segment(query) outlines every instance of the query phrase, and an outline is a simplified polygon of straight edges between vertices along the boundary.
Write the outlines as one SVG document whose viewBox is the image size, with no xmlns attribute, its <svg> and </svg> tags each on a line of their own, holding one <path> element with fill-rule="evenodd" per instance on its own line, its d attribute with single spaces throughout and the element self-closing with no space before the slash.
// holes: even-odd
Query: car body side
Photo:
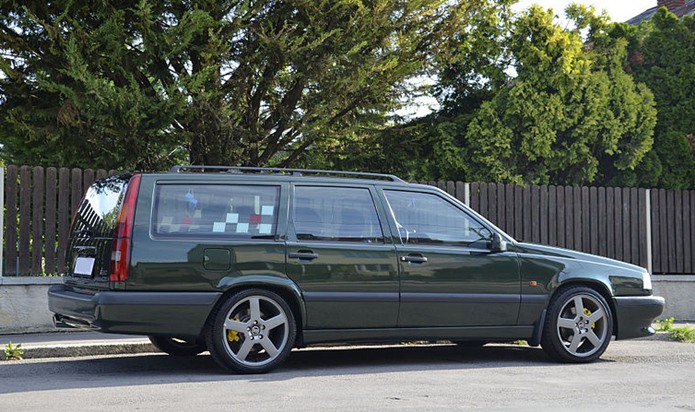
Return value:
<svg viewBox="0 0 695 412">
<path fill-rule="evenodd" d="M 619 339 L 651 335 L 650 322 L 663 310 L 663 299 L 653 296 L 643 283 L 645 269 L 614 260 L 559 248 L 517 242 L 476 213 L 446 193 L 432 186 L 351 179 L 326 184 L 325 179 L 287 176 L 182 175 L 150 174 L 142 177 L 135 211 L 129 277 L 125 282 L 108 282 L 108 288 L 89 287 L 69 278 L 49 290 L 49 309 L 56 313 L 56 323 L 97 329 L 103 332 L 168 336 L 194 339 L 201 336 L 215 307 L 227 296 L 246 288 L 262 288 L 275 292 L 287 302 L 298 326 L 296 346 L 322 342 L 391 341 L 416 339 L 501 340 L 526 339 L 536 345 L 548 304 L 558 291 L 572 285 L 588 286 L 599 292 L 612 307 L 614 335 Z M 402 243 L 383 189 L 399 189 L 433 194 L 446 200 L 504 238 L 507 244 L 506 251 L 465 251 L 466 256 L 494 256 L 497 261 L 515 262 L 516 284 L 502 289 L 492 266 L 488 268 L 490 279 L 475 278 L 473 293 L 413 293 L 411 297 L 421 313 L 436 312 L 446 308 L 481 308 L 474 312 L 479 318 L 461 324 L 433 323 L 402 324 L 391 314 L 406 302 L 399 286 L 404 265 L 416 265 L 399 261 Z M 359 248 L 384 264 L 378 268 L 383 277 L 354 282 L 337 292 L 332 289 L 331 279 L 311 281 L 311 292 L 287 272 L 291 264 L 301 269 L 317 263 L 289 260 L 288 251 L 300 248 L 293 228 L 291 208 L 295 185 L 322 185 L 367 188 L 373 197 L 384 238 L 383 243 L 364 245 L 324 242 L 321 249 L 348 265 L 360 256 Z M 157 184 L 195 184 L 277 185 L 279 193 L 276 234 L 273 239 L 247 240 L 158 238 L 152 231 L 152 218 Z M 495 324 L 485 319 L 500 302 L 516 309 L 511 323 Z M 442 272 L 412 281 L 415 286 L 425 286 L 437 276 L 451 274 Z M 496 288 L 503 292 L 490 294 L 478 292 Z M 326 327 L 329 322 L 344 326 Z M 443 282 L 442 289 L 452 283 Z M 321 312 L 330 307 L 339 309 Z M 378 318 L 383 308 L 383 320 Z"/>
</svg>

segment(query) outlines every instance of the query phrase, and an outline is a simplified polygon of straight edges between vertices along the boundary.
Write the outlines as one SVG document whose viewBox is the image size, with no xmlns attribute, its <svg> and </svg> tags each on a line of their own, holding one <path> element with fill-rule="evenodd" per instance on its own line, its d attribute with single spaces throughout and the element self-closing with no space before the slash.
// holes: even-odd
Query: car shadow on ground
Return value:
<svg viewBox="0 0 695 412">
<path fill-rule="evenodd" d="M 424 372 L 515 367 L 551 367 L 566 366 L 551 361 L 541 349 L 526 346 L 493 344 L 478 348 L 464 348 L 453 345 L 407 345 L 385 346 L 318 347 L 294 350 L 287 362 L 278 369 L 267 374 L 255 375 L 228 374 L 215 364 L 207 353 L 193 357 L 176 357 L 157 353 L 126 356 L 105 356 L 101 357 L 37 359 L 4 363 L 0 365 L 0 393 L 11 393 L 49 390 L 114 386 L 229 381 L 262 382 L 284 381 L 309 376 L 329 376 L 400 372 L 409 371 Z M 31 380 L 29 385 L 19 376 Z"/>
</svg>

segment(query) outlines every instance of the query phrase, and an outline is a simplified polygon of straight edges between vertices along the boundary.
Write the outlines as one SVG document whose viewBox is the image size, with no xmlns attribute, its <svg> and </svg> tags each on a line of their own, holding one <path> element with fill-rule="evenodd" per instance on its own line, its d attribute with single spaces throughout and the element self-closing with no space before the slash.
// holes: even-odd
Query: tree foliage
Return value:
<svg viewBox="0 0 695 412">
<path fill-rule="evenodd" d="M 631 29 L 625 28 L 625 35 L 631 39 L 631 52 L 629 60 L 629 67 L 633 72 L 635 79 L 646 84 L 653 91 L 658 111 L 657 122 L 654 133 L 654 150 L 649 160 L 634 173 L 621 176 L 617 183 L 631 183 L 639 185 L 657 185 L 661 187 L 676 189 L 695 189 L 695 17 L 686 17 L 680 20 L 665 8 L 660 8 L 652 20 L 642 23 L 640 27 Z"/>
<path fill-rule="evenodd" d="M 186 159 L 198 164 L 290 165 L 310 149 L 319 150 L 337 141 L 352 140 L 361 127 L 383 126 L 383 114 L 396 107 L 408 90 L 405 80 L 426 72 L 435 54 L 447 58 L 437 47 L 466 31 L 474 17 L 494 10 L 492 1 L 449 2 L 444 0 L 198 0 L 99 0 L 94 2 L 10 0 L 0 4 L 0 68 L 5 76 L 0 79 L 0 140 L 5 160 L 19 163 L 155 169 Z"/>
<path fill-rule="evenodd" d="M 608 36 L 609 24 L 604 16 L 598 16 L 583 6 L 571 6 L 566 12 L 576 25 L 573 29 L 563 29 L 553 22 L 553 13 L 534 6 L 514 21 L 508 44 L 517 76 L 506 86 L 500 88 L 492 99 L 484 102 L 467 125 L 463 145 L 466 178 L 472 180 L 523 183 L 585 184 L 595 182 L 608 170 L 633 170 L 651 149 L 656 112 L 652 94 L 644 84 L 635 84 L 631 76 L 623 70 L 626 54 L 627 40 Z M 579 33 L 584 30 L 589 31 L 586 42 Z"/>
</svg>

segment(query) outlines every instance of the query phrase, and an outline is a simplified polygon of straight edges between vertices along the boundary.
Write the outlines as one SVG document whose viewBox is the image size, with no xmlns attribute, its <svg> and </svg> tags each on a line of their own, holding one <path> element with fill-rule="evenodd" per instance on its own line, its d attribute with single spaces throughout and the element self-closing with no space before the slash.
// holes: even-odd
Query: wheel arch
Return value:
<svg viewBox="0 0 695 412">
<path fill-rule="evenodd" d="M 555 297 L 556 296 L 563 291 L 572 287 L 581 286 L 589 288 L 600 294 L 604 299 L 608 305 L 611 311 L 612 325 L 612 334 L 617 336 L 618 328 L 617 318 L 615 305 L 613 299 L 613 295 L 608 285 L 601 281 L 590 279 L 585 279 L 573 278 L 565 281 L 560 284 L 551 291 L 546 308 L 548 308 Z"/>
<path fill-rule="evenodd" d="M 282 278 L 275 276 L 256 275 L 234 278 L 225 278 L 221 280 L 218 286 L 223 292 L 206 320 L 206 328 L 210 324 L 211 319 L 216 312 L 216 309 L 231 296 L 244 290 L 253 289 L 260 289 L 270 291 L 281 297 L 289 306 L 293 316 L 297 330 L 295 342 L 295 346 L 303 344 L 303 337 L 304 321 L 306 318 L 306 311 L 301 291 L 296 284 L 287 278 Z"/>
</svg>

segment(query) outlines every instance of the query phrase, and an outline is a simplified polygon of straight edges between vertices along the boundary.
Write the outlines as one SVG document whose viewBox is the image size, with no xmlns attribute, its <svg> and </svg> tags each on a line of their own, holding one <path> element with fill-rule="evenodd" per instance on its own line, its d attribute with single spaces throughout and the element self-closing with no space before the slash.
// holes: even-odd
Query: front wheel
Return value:
<svg viewBox="0 0 695 412">
<path fill-rule="evenodd" d="M 174 356 L 194 356 L 205 351 L 206 349 L 205 343 L 201 340 L 186 340 L 173 337 L 152 336 L 148 336 L 149 340 L 157 349 Z"/>
<path fill-rule="evenodd" d="M 294 344 L 296 333 L 296 327 L 293 315 L 287 303 L 275 293 L 260 289 L 249 289 L 237 293 L 231 296 L 218 307 L 207 329 L 206 340 L 208 348 L 214 360 L 223 367 L 241 373 L 264 373 L 276 367 L 286 360 Z"/>
<path fill-rule="evenodd" d="M 611 339 L 613 328 L 613 320 L 610 307 L 602 296 L 593 289 L 582 286 L 575 286 L 560 292 L 550 303 L 541 341 L 542 348 L 551 358 L 563 362 L 584 363 L 596 360 L 604 353 Z"/>
</svg>

